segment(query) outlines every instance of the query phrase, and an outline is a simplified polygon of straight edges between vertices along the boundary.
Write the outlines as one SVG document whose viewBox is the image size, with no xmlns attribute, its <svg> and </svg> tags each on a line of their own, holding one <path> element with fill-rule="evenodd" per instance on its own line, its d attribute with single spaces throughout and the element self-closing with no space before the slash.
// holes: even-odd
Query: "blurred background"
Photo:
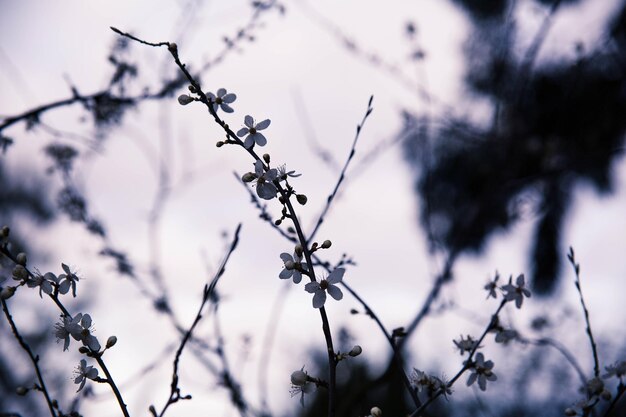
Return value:
<svg viewBox="0 0 626 417">
<path fill-rule="evenodd" d="M 402 341 L 406 368 L 452 377 L 463 362 L 452 341 L 462 335 L 480 336 L 497 306 L 482 287 L 499 272 L 503 282 L 524 272 L 533 295 L 520 311 L 509 305 L 500 317 L 519 337 L 504 346 L 488 336 L 481 351 L 494 362 L 498 380 L 483 393 L 460 379 L 448 401 L 439 400 L 428 415 L 557 415 L 581 397 L 579 376 L 558 350 L 537 341 L 549 340 L 573 353 L 587 379 L 593 377 L 593 362 L 572 269 L 565 256 L 571 245 L 581 266 L 581 279 L 602 366 L 626 359 L 625 321 L 626 167 L 623 156 L 626 121 L 626 2 L 617 0 L 371 1 L 55 1 L 0 2 L 0 223 L 10 225 L 13 251 L 27 251 L 30 266 L 60 274 L 62 261 L 79 271 L 78 298 L 66 298 L 71 311 L 91 314 L 100 342 L 115 334 L 119 343 L 104 355 L 133 415 L 145 414 L 152 403 L 159 411 L 168 399 L 174 350 L 199 309 L 203 286 L 212 280 L 240 222 L 240 241 L 218 286 L 219 300 L 195 331 L 200 342 L 186 349 L 181 358 L 180 386 L 194 398 L 171 406 L 172 415 L 320 415 L 326 394 L 290 397 L 290 373 L 303 367 L 313 375 L 324 377 L 325 346 L 319 316 L 303 287 L 277 278 L 283 266 L 279 254 L 294 248 L 264 220 L 238 176 L 253 169 L 251 157 L 235 146 L 215 147 L 224 134 L 199 103 L 181 107 L 175 97 L 189 90 L 167 50 L 129 42 L 111 31 L 110 25 L 152 42 L 176 41 L 181 59 L 207 92 L 225 88 L 238 96 L 225 120 L 236 132 L 246 115 L 271 120 L 264 149 L 275 163 L 303 175 L 290 181 L 309 201 L 297 210 L 305 229 L 311 232 L 345 164 L 371 94 L 374 109 L 361 131 L 345 180 L 315 239 L 334 242 L 322 255 L 331 264 L 348 261 L 345 280 L 369 305 L 389 330 L 402 327 L 409 333 Z M 344 352 L 359 343 L 364 354 L 339 364 L 343 416 L 364 416 L 376 405 L 387 415 L 405 415 L 413 411 L 393 365 L 387 340 L 359 303 L 344 289 L 344 300 L 326 303 L 337 348 Z M 84 415 L 120 415 L 115 400 L 104 384 L 91 383 L 78 395 L 71 373 L 80 359 L 75 342 L 67 353 L 54 341 L 55 305 L 24 287 L 8 303 L 17 324 L 40 356 L 54 396 L 66 411 L 76 408 Z M 0 414 L 43 415 L 48 412 L 39 392 L 17 397 L 15 387 L 33 385 L 35 375 L 4 319 L 0 323 Z M 3 257 L 0 280 L 10 284 L 11 264 Z M 272 219 L 280 217 L 280 204 L 262 201 Z"/>
</svg>

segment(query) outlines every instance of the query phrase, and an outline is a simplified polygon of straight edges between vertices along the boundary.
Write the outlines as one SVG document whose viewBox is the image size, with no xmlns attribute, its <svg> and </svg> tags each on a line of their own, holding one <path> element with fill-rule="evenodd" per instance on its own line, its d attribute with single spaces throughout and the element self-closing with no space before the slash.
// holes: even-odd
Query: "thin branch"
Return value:
<svg viewBox="0 0 626 417">
<path fill-rule="evenodd" d="M 463 373 L 473 365 L 472 359 L 484 339 L 489 332 L 498 322 L 498 315 L 507 302 L 507 300 L 503 299 L 500 304 L 495 313 L 493 314 L 489 323 L 483 332 L 481 336 L 476 342 L 463 366 L 452 379 L 447 382 L 446 386 L 435 393 L 409 416 L 412 417 L 416 417 L 423 411 L 436 399 L 443 394 L 454 385 L 457 380 L 461 377 Z"/>
<path fill-rule="evenodd" d="M 577 290 L 579 294 L 581 305 L 583 309 L 586 326 L 586 330 L 591 346 L 594 364 L 594 374 L 596 378 L 600 378 L 600 371 L 597 347 L 592 333 L 589 316 L 589 312 L 586 306 L 583 296 L 580 280 L 580 266 L 575 260 L 574 250 L 571 246 L 568 255 L 568 259 L 573 267 L 576 275 L 575 284 Z"/>
<path fill-rule="evenodd" d="M 187 343 L 191 338 L 195 328 L 202 318 L 202 312 L 206 303 L 214 299 L 216 286 L 225 271 L 226 265 L 231 255 L 236 248 L 239 241 L 239 233 L 241 229 L 241 223 L 236 228 L 231 245 L 214 277 L 209 285 L 205 285 L 203 293 L 202 301 L 197 314 L 191 326 L 182 339 L 180 344 L 176 352 L 173 364 L 173 368 L 172 381 L 170 385 L 170 395 L 165 405 L 162 410 L 158 415 L 162 417 L 170 405 L 182 400 L 191 398 L 190 394 L 186 396 L 181 396 L 178 384 L 179 380 L 178 370 L 180 358 Z"/>
<path fill-rule="evenodd" d="M 450 254 L 447 259 L 443 269 L 433 284 L 433 285 L 422 306 L 413 320 L 405 329 L 405 335 L 398 343 L 398 349 L 401 350 L 411 334 L 415 331 L 423 319 L 427 316 L 431 309 L 434 302 L 437 300 L 443 286 L 451 280 L 452 268 L 456 258 L 455 254 Z"/>
<path fill-rule="evenodd" d="M 356 147 L 363 125 L 373 110 L 372 106 L 373 94 L 369 99 L 366 111 L 361 121 L 357 126 L 355 135 L 350 152 L 337 181 L 336 185 L 331 193 L 328 197 L 324 208 L 319 216 L 316 224 L 309 236 L 308 239 L 312 242 L 319 228 L 323 222 L 326 215 L 329 210 L 334 199 L 345 177 L 346 171 L 355 153 Z"/>
<path fill-rule="evenodd" d="M 39 382 L 39 387 L 44 396 L 52 417 L 57 417 L 54 407 L 40 369 L 38 364 L 39 360 L 39 356 L 34 355 L 30 347 L 19 332 L 15 323 L 8 309 L 7 303 L 4 299 L 0 299 L 4 313 L 15 337 L 22 348 L 28 355 L 32 363 Z"/>
</svg>

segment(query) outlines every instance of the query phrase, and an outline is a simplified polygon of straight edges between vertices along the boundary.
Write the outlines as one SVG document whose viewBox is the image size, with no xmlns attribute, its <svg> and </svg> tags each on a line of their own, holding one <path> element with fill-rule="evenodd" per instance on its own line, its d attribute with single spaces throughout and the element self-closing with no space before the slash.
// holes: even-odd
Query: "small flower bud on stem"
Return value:
<svg viewBox="0 0 626 417">
<path fill-rule="evenodd" d="M 107 340 L 106 347 L 107 349 L 113 347 L 117 342 L 117 337 L 115 336 L 110 336 Z"/>
<path fill-rule="evenodd" d="M 299 204 L 304 205 L 307 203 L 308 199 L 305 194 L 298 194 L 297 193 L 296 198 Z"/>
<path fill-rule="evenodd" d="M 183 94 L 179 96 L 178 99 L 179 104 L 184 105 L 186 105 L 194 101 L 195 100 L 191 97 L 185 94 Z"/>
<path fill-rule="evenodd" d="M 326 249 L 330 248 L 332 244 L 333 243 L 329 240 L 326 240 L 322 243 L 321 248 Z"/>
<path fill-rule="evenodd" d="M 265 161 L 265 163 L 269 164 L 270 162 L 270 155 L 268 153 L 264 153 L 266 154 L 262 154 L 264 155 L 262 156 L 264 161 Z"/>
<path fill-rule="evenodd" d="M 0 231 L 0 237 L 4 238 L 8 238 L 10 233 L 10 228 L 7 226 L 3 226 L 1 230 Z"/>
<path fill-rule="evenodd" d="M 246 183 L 252 182 L 252 181 L 256 179 L 256 175 L 250 171 L 242 176 L 242 181 Z"/>
<path fill-rule="evenodd" d="M 27 262 L 27 256 L 26 254 L 22 252 L 23 253 L 19 253 L 16 258 L 17 263 L 23 266 L 26 266 Z"/>
<path fill-rule="evenodd" d="M 348 354 L 349 356 L 354 357 L 358 356 L 362 353 L 362 349 L 361 346 L 357 345 L 355 345 Z"/>
<path fill-rule="evenodd" d="M 10 298 L 14 295 L 16 291 L 16 287 L 9 286 L 9 287 L 2 288 L 2 289 L 0 292 L 0 297 L 2 300 L 6 300 Z"/>
</svg>

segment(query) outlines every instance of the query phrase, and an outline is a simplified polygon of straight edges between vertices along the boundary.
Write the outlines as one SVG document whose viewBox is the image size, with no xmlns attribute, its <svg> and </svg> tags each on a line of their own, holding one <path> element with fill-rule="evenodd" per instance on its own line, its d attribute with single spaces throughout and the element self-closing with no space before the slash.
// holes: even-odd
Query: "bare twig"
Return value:
<svg viewBox="0 0 626 417">
<path fill-rule="evenodd" d="M 310 234 L 308 238 L 311 243 L 324 220 L 324 219 L 329 210 L 334 199 L 345 177 L 346 171 L 355 153 L 357 144 L 363 125 L 373 110 L 372 106 L 373 94 L 369 99 L 366 111 L 360 123 L 357 125 L 355 137 L 348 157 L 342 169 L 334 189 L 328 197 L 324 208 L 319 216 L 315 226 Z"/>
<path fill-rule="evenodd" d="M 219 280 L 225 272 L 226 265 L 231 255 L 236 248 L 239 240 L 239 233 L 241 229 L 241 223 L 236 228 L 231 245 L 214 277 L 210 283 L 204 287 L 202 301 L 197 314 L 191 326 L 184 336 L 176 352 L 173 364 L 173 368 L 172 381 L 170 385 L 170 395 L 165 405 L 162 410 L 158 415 L 163 416 L 170 405 L 175 403 L 181 400 L 190 399 L 191 395 L 181 396 L 178 384 L 179 380 L 178 369 L 180 358 L 187 343 L 192 336 L 193 331 L 202 318 L 202 312 L 206 303 L 212 300 L 215 294 L 215 289 Z"/>
<path fill-rule="evenodd" d="M 568 255 L 568 259 L 573 267 L 576 275 L 575 284 L 577 290 L 579 294 L 581 305 L 583 309 L 586 326 L 586 332 L 588 336 L 591 346 L 594 364 L 594 374 L 596 378 L 600 378 L 600 371 L 598 355 L 597 348 L 592 332 L 589 317 L 589 312 L 587 308 L 583 297 L 580 280 L 580 265 L 576 262 L 575 257 L 574 251 L 571 246 Z"/>
<path fill-rule="evenodd" d="M 39 382 L 39 389 L 44 396 L 52 417 L 57 417 L 56 413 L 42 374 L 39 365 L 39 356 L 34 354 L 28 344 L 20 334 L 14 321 L 8 309 L 7 303 L 4 299 L 0 299 L 4 313 L 15 337 L 23 350 L 27 353 L 32 363 Z"/>
</svg>

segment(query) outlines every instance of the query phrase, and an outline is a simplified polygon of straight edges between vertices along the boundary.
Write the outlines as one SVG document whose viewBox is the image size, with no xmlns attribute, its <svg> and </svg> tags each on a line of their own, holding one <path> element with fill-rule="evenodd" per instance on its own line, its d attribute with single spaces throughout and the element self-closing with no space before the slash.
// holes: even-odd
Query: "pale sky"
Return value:
<svg viewBox="0 0 626 417">
<path fill-rule="evenodd" d="M 219 313 L 231 362 L 237 363 L 243 334 L 253 336 L 247 363 L 235 370 L 252 402 L 257 405 L 257 371 L 265 328 L 274 300 L 285 283 L 277 278 L 282 266 L 279 254 L 293 248 L 260 220 L 245 191 L 231 173 L 252 170 L 252 160 L 238 148 L 214 146 L 223 136 L 200 105 L 183 107 L 173 100 L 145 104 L 127 113 L 122 127 L 112 130 L 102 150 L 93 153 L 78 145 L 88 155 L 76 166 L 75 179 L 89 199 L 92 212 L 106 224 L 113 246 L 128 252 L 143 273 L 149 250 L 146 219 L 156 191 L 155 160 L 145 150 L 163 150 L 174 186 L 193 173 L 193 182 L 175 188 L 162 216 L 160 259 L 176 313 L 183 323 L 192 323 L 207 276 L 205 261 L 215 270 L 227 244 L 220 235 L 243 223 L 241 241 L 219 286 L 224 299 Z M 425 104 L 402 84 L 348 52 L 299 2 L 286 1 L 285 17 L 273 11 L 263 15 L 253 43 L 245 43 L 202 78 L 208 92 L 223 87 L 239 96 L 226 120 L 237 131 L 246 115 L 273 121 L 266 134 L 271 160 L 303 174 L 292 182 L 310 202 L 298 211 L 304 225 L 309 230 L 338 176 L 313 155 L 305 138 L 312 134 L 343 165 L 370 95 L 374 95 L 374 112 L 363 129 L 354 163 L 380 142 L 392 139 L 401 127 L 400 109 L 425 112 Z M 109 25 L 154 42 L 177 41 L 182 61 L 196 68 L 223 48 L 222 38 L 246 23 L 251 13 L 246 1 L 0 1 L 0 115 L 13 115 L 39 104 L 71 96 L 68 80 L 86 95 L 104 87 L 112 69 L 106 57 L 116 38 Z M 396 145 L 383 153 L 352 179 L 351 175 L 318 235 L 319 242 L 329 238 L 334 244 L 326 253 L 331 261 L 348 252 L 359 265 L 347 271 L 345 279 L 367 300 L 389 329 L 407 324 L 420 305 L 442 263 L 427 253 L 425 236 L 416 222 L 418 202 L 412 191 L 414 175 Z M 318 13 L 333 22 L 362 47 L 399 66 L 409 80 L 423 84 L 432 94 L 461 115 L 467 111 L 463 88 L 463 44 L 469 27 L 462 13 L 445 1 L 326 1 L 311 2 Z M 48 258 L 38 269 L 59 272 L 61 261 L 73 265 L 86 277 L 78 289 L 92 300 L 82 311 L 92 314 L 100 341 L 115 333 L 119 344 L 106 355 L 114 376 L 125 382 L 176 338 L 167 320 L 155 314 L 133 285 L 110 269 L 111 263 L 97 256 L 102 243 L 83 232 L 81 227 L 62 220 L 46 230 L 28 229 Z M 626 265 L 622 259 L 626 242 L 626 163 L 618 162 L 615 194 L 601 198 L 585 186 L 577 189 L 563 241 L 574 246 L 583 270 L 583 288 L 599 339 L 612 341 L 626 318 L 622 298 Z M 309 350 L 324 348 L 319 317 L 302 285 L 292 286 L 280 321 L 269 373 L 272 388 L 269 399 L 273 410 L 294 414 L 299 402 L 289 398 L 289 374 L 307 363 Z M 495 304 L 484 301 L 483 285 L 497 268 L 504 276 L 526 272 L 533 222 L 531 218 L 517 225 L 510 234 L 494 237 L 481 258 L 461 258 L 455 269 L 456 282 L 444 291 L 443 298 L 471 311 L 486 324 Z M 481 330 L 477 325 L 453 312 L 426 321 L 412 339 L 410 349 L 419 353 L 419 362 L 408 366 L 454 374 L 462 362 L 453 349 L 452 338 Z M 195 399 L 175 406 L 174 415 L 196 415 L 209 409 L 220 415 L 232 415 L 225 395 L 188 354 L 183 357 L 181 387 Z M 364 350 L 363 359 L 384 364 L 390 351 L 371 319 L 348 314 L 359 305 L 346 293 L 343 301 L 326 301 L 333 331 L 346 325 Z M 522 311 L 510 311 L 514 322 L 524 329 L 535 314 L 573 308 L 572 325 L 558 332 L 570 346 L 587 347 L 572 275 L 567 267 L 559 300 L 531 299 Z M 587 0 L 584 13 L 563 12 L 545 46 L 547 56 L 583 34 L 592 44 L 610 9 L 597 9 Z M 22 166 L 42 175 L 49 163 L 41 150 L 54 139 L 46 133 L 24 133 L 22 124 L 4 132 L 17 142 L 1 159 L 10 170 Z M 153 402 L 159 410 L 168 395 L 171 358 L 145 379 L 131 384 L 126 395 L 131 414 L 143 415 Z M 175 71 L 168 51 L 132 44 L 129 57 L 152 85 Z M 48 112 L 42 120 L 55 128 L 91 136 L 90 124 L 80 124 L 78 105 L 70 109 Z M 416 21 L 427 58 L 419 71 L 406 59 L 410 51 L 402 30 L 408 20 Z M 537 11 L 520 3 L 520 27 L 530 30 L 536 26 Z M 104 399 L 83 404 L 86 416 L 99 407 L 113 405 L 104 386 L 96 386 Z M 66 364 L 68 378 L 79 357 L 60 348 L 54 360 Z M 490 340 L 490 352 L 496 359 L 507 353 Z M 199 335 L 212 333 L 209 320 L 199 329 Z M 277 201 L 268 203 L 274 217 L 280 213 Z M 28 302 L 43 304 L 33 293 Z M 52 189 L 60 183 L 51 177 Z M 302 106 L 309 121 L 302 120 Z"/>
</svg>

